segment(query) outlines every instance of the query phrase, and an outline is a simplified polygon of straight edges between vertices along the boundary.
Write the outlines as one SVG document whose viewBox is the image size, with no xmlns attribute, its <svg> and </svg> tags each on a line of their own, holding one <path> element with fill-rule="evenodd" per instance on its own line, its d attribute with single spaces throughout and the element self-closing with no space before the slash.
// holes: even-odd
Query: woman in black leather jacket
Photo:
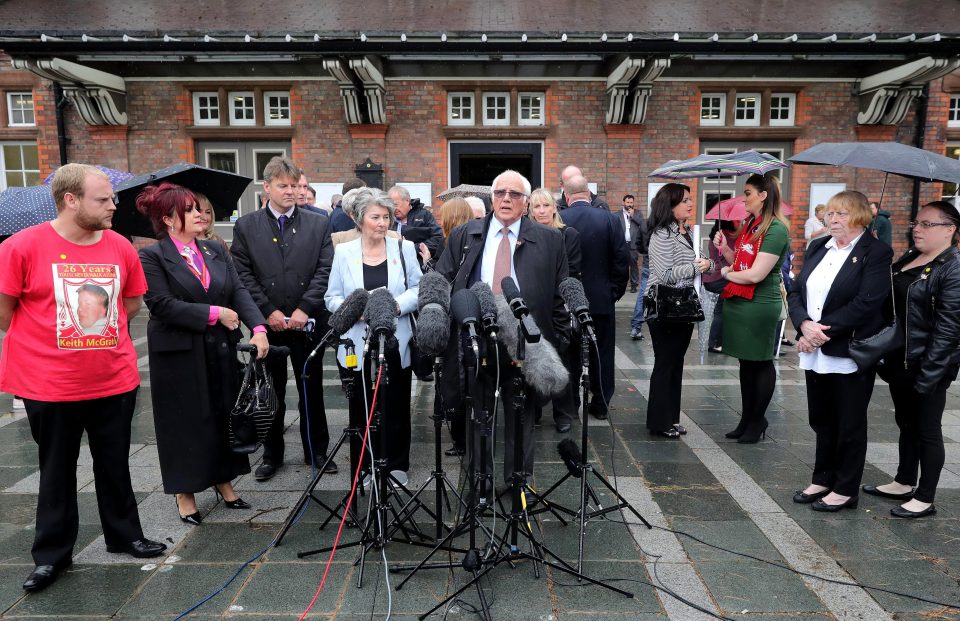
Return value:
<svg viewBox="0 0 960 621">
<path fill-rule="evenodd" d="M 893 482 L 879 486 L 864 485 L 863 492 L 907 502 L 890 510 L 895 517 L 914 518 L 935 514 L 934 497 L 945 456 L 941 425 L 948 387 L 956 377 L 960 363 L 960 251 L 956 248 L 960 240 L 960 213 L 948 202 L 936 201 L 921 208 L 913 225 L 914 245 L 892 266 L 894 306 L 899 326 L 904 332 L 904 347 L 888 354 L 877 372 L 888 382 L 895 407 L 895 419 L 900 430 L 898 470 Z"/>
</svg>

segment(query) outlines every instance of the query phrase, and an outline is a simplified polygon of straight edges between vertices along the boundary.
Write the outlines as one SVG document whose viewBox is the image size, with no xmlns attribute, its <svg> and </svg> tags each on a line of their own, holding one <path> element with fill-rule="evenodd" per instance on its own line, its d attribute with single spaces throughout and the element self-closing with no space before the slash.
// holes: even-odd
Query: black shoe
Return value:
<svg viewBox="0 0 960 621">
<path fill-rule="evenodd" d="M 637 287 L 635 286 L 631 286 L 630 291 L 632 293 L 636 293 L 637 291 Z"/>
<path fill-rule="evenodd" d="M 268 481 L 277 473 L 277 466 L 272 464 L 264 463 L 256 469 L 254 476 L 256 481 Z"/>
<path fill-rule="evenodd" d="M 327 474 L 336 474 L 340 471 L 337 465 L 331 458 L 328 462 L 328 456 L 324 456 L 316 462 L 319 464 L 326 464 L 323 468 L 323 472 Z"/>
<path fill-rule="evenodd" d="M 61 571 L 67 568 L 72 564 L 72 559 L 60 565 L 37 565 L 22 585 L 23 589 L 28 592 L 37 592 L 47 587 L 55 581 Z"/>
<path fill-rule="evenodd" d="M 766 430 L 769 424 L 766 419 L 761 419 L 764 421 L 760 424 L 755 426 L 751 429 L 747 429 L 737 440 L 738 443 L 745 444 L 758 443 L 761 438 L 765 438 Z"/>
<path fill-rule="evenodd" d="M 231 509 L 252 509 L 251 505 L 238 496 L 237 498 L 231 501 L 226 500 L 224 496 L 220 493 L 218 488 L 214 485 L 213 489 L 218 500 L 222 500 L 226 508 Z"/>
<path fill-rule="evenodd" d="M 825 490 L 811 494 L 807 494 L 800 490 L 796 492 L 793 497 L 793 502 L 799 504 L 809 504 L 824 497 L 831 492 L 829 489 L 825 489 Z"/>
<path fill-rule="evenodd" d="M 674 424 L 673 427 L 679 434 L 680 435 L 685 435 L 688 433 L 686 429 L 682 425 L 678 424 Z"/>
<path fill-rule="evenodd" d="M 826 504 L 822 499 L 816 501 L 811 504 L 811 509 L 820 512 L 837 512 L 845 508 L 856 509 L 858 505 L 859 496 L 852 496 L 842 503 L 838 504 Z"/>
<path fill-rule="evenodd" d="M 571 423 L 567 422 L 559 422 L 555 425 L 558 433 L 564 434 L 569 432 L 571 429 Z"/>
<path fill-rule="evenodd" d="M 895 507 L 890 510 L 891 515 L 895 517 L 905 518 L 909 519 L 935 515 L 937 511 L 934 505 L 932 504 L 927 508 L 918 512 L 907 510 L 901 506 Z"/>
<path fill-rule="evenodd" d="M 589 413 L 591 415 L 599 420 L 607 420 L 608 416 L 607 409 L 599 406 L 592 402 L 588 406 Z"/>
<path fill-rule="evenodd" d="M 202 521 L 202 517 L 198 510 L 193 513 L 186 516 L 184 516 L 180 511 L 178 499 L 175 494 L 175 504 L 177 508 L 177 512 L 179 517 L 182 522 L 193 525 L 200 525 Z"/>
<path fill-rule="evenodd" d="M 746 419 L 741 418 L 741 420 L 735 429 L 725 434 L 725 438 L 737 439 L 744 435 L 747 425 Z"/>
<path fill-rule="evenodd" d="M 674 428 L 672 427 L 668 429 L 660 431 L 654 430 L 650 430 L 650 435 L 656 435 L 672 439 L 680 439 L 680 433 Z"/>
<path fill-rule="evenodd" d="M 875 486 L 869 485 L 862 486 L 862 491 L 867 494 L 875 496 L 897 500 L 909 500 L 913 498 L 914 492 L 912 491 L 898 494 L 896 493 L 891 493 L 880 490 Z"/>
<path fill-rule="evenodd" d="M 465 455 L 465 448 L 458 447 L 455 445 L 443 451 L 445 455 L 450 457 L 461 456 Z"/>
<path fill-rule="evenodd" d="M 161 543 L 155 542 L 145 538 L 141 538 L 124 545 L 113 546 L 109 545 L 106 546 L 107 551 L 111 553 L 121 553 L 128 554 L 136 558 L 149 558 L 159 556 L 166 550 L 167 546 Z"/>
</svg>

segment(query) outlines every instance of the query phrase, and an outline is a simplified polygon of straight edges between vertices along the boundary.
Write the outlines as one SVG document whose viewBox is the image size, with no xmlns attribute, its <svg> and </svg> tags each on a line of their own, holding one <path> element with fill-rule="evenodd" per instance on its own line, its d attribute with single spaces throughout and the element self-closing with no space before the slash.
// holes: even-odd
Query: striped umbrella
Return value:
<svg viewBox="0 0 960 621">
<path fill-rule="evenodd" d="M 786 168 L 787 164 L 771 155 L 754 150 L 750 150 L 729 154 L 702 154 L 687 160 L 670 160 L 652 172 L 647 176 L 672 179 L 684 179 L 705 177 L 750 174 L 764 174 L 774 170 Z"/>
</svg>

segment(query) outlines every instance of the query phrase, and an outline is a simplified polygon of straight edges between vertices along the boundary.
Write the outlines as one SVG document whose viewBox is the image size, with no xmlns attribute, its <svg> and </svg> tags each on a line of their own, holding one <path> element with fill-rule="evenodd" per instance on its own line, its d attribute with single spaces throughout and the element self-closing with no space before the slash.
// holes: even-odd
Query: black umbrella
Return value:
<svg viewBox="0 0 960 621">
<path fill-rule="evenodd" d="M 136 176 L 124 182 L 115 188 L 118 199 L 118 207 L 113 219 L 113 229 L 126 236 L 155 237 L 152 226 L 136 209 L 136 199 L 147 185 L 158 185 L 163 182 L 170 182 L 203 194 L 209 199 L 213 206 L 217 221 L 226 218 L 236 209 L 238 201 L 252 179 L 237 174 L 186 163 L 179 163 L 154 172 Z"/>
</svg>

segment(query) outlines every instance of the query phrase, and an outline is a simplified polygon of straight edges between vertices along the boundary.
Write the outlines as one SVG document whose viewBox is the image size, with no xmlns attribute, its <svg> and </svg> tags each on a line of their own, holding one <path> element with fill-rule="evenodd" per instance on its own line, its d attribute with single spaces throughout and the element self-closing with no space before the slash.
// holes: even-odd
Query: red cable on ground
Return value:
<svg viewBox="0 0 960 621">
<path fill-rule="evenodd" d="M 339 525 L 338 529 L 320 584 L 308 606 L 299 617 L 297 621 L 303 621 L 318 599 L 322 591 L 334 558 L 344 525 L 352 504 L 359 479 L 359 475 L 361 471 L 371 423 L 377 398 L 382 371 L 382 367 L 379 367 L 370 410 L 367 421 L 357 468 L 353 480 L 350 494 Z"/>
</svg>

